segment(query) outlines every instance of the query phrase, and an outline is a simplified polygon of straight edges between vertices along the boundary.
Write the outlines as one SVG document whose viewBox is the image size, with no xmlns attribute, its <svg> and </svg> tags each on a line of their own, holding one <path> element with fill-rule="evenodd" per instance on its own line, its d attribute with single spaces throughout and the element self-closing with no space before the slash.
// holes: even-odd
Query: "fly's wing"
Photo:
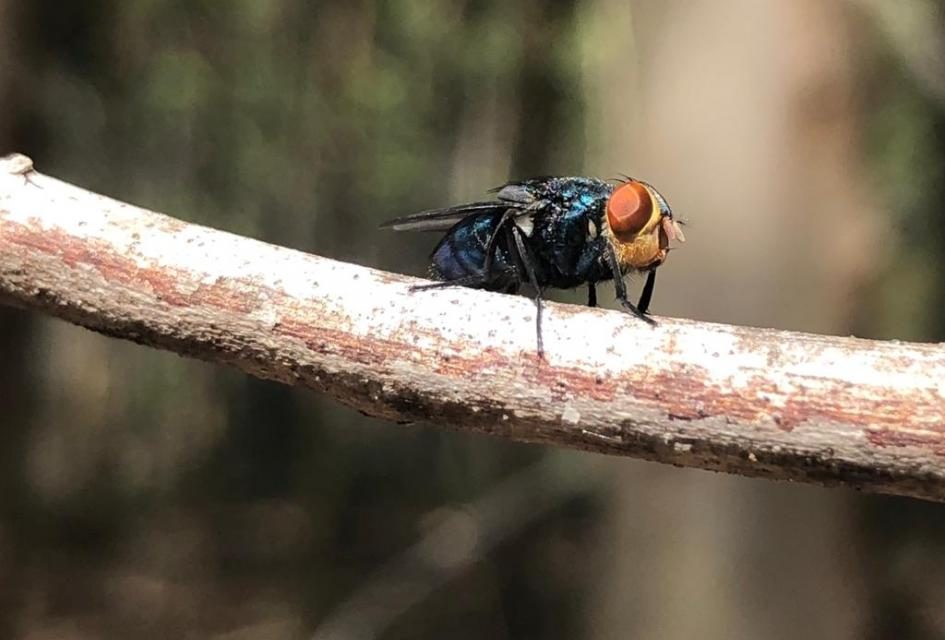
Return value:
<svg viewBox="0 0 945 640">
<path fill-rule="evenodd" d="M 534 213 L 542 204 L 541 196 L 550 181 L 556 179 L 545 177 L 516 182 L 511 182 L 492 190 L 496 194 L 497 200 L 464 204 L 446 208 L 429 210 L 391 220 L 381 224 L 381 228 L 388 228 L 397 231 L 446 231 L 468 216 L 476 214 L 495 212 L 505 212 L 512 208 L 516 218 Z"/>
<path fill-rule="evenodd" d="M 547 186 L 552 181 L 556 179 L 552 177 L 539 177 L 521 181 L 509 182 L 490 191 L 497 194 L 498 199 L 506 202 L 519 204 L 523 206 L 530 206 L 534 208 L 537 201 L 539 201 Z"/>
<path fill-rule="evenodd" d="M 508 205 L 498 202 L 480 202 L 439 209 L 428 210 L 406 216 L 393 219 L 382 223 L 379 227 L 400 231 L 441 231 L 448 230 L 465 217 L 474 214 L 506 209 Z"/>
</svg>

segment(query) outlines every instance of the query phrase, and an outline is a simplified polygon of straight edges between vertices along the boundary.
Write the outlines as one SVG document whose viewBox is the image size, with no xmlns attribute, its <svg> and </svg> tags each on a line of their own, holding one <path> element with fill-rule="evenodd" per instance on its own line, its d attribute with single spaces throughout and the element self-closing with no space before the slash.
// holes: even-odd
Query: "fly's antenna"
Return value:
<svg viewBox="0 0 945 640">
<path fill-rule="evenodd" d="M 618 173 L 616 177 L 607 178 L 606 181 L 619 184 L 624 184 L 628 182 L 639 182 L 636 179 L 623 173 Z"/>
</svg>

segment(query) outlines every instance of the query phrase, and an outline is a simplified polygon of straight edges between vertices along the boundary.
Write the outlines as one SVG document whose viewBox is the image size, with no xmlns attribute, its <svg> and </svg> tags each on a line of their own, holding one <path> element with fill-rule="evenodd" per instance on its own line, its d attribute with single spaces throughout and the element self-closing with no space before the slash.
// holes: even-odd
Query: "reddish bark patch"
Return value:
<svg viewBox="0 0 945 640">
<path fill-rule="evenodd" d="M 120 287 L 149 292 L 158 300 L 174 307 L 207 307 L 240 313 L 251 313 L 263 303 L 264 297 L 258 286 L 248 279 L 216 280 L 210 283 L 203 282 L 203 275 L 167 266 L 142 267 L 131 257 L 116 253 L 113 245 L 93 238 L 78 238 L 58 229 L 43 229 L 2 221 L 2 231 L 7 248 L 20 246 L 25 249 L 24 258 L 28 259 L 31 251 L 55 258 L 71 269 L 94 269 L 104 281 Z"/>
<path fill-rule="evenodd" d="M 396 353 L 402 353 L 404 345 L 377 339 L 366 341 L 350 332 L 331 329 L 288 316 L 282 316 L 273 328 L 273 333 L 297 339 L 303 343 L 308 350 L 316 354 L 336 356 L 344 360 L 377 368 L 390 361 Z"/>
<path fill-rule="evenodd" d="M 210 283 L 201 283 L 194 292 L 189 294 L 189 299 L 216 308 L 222 309 L 236 313 L 247 314 L 254 312 L 264 304 L 278 305 L 280 299 L 285 298 L 281 293 L 269 290 L 262 291 L 258 284 L 247 278 L 240 278 L 228 279 L 218 278 Z"/>
<path fill-rule="evenodd" d="M 692 420 L 703 418 L 722 418 L 737 422 L 756 423 L 770 422 L 783 431 L 790 432 L 804 423 L 814 424 L 861 425 L 866 415 L 874 428 L 865 431 L 870 443 L 885 446 L 920 446 L 933 449 L 938 456 L 945 452 L 945 427 L 941 420 L 930 420 L 928 412 L 936 410 L 929 398 L 920 399 L 895 388 L 873 387 L 869 398 L 859 400 L 853 405 L 844 399 L 850 394 L 849 384 L 844 381 L 827 382 L 820 380 L 816 388 L 804 384 L 804 379 L 799 377 L 790 381 L 793 391 L 786 394 L 761 375 L 755 376 L 737 389 L 711 384 L 707 372 L 694 367 L 656 374 L 652 383 L 634 390 L 636 397 L 655 404 L 675 419 Z M 934 424 L 919 435 L 904 430 L 904 424 Z M 785 398 L 783 407 L 770 401 L 771 396 Z M 651 391 L 659 386 L 672 392 L 658 395 Z M 926 407 L 924 414 L 918 411 L 920 406 Z"/>
<path fill-rule="evenodd" d="M 526 369 L 524 377 L 529 382 L 549 389 L 554 400 L 561 402 L 576 398 L 589 398 L 602 402 L 610 402 L 617 398 L 621 385 L 628 386 L 627 379 L 605 378 L 590 370 L 557 366 L 552 367 L 536 356 L 533 363 Z M 630 385 L 632 394 L 636 396 L 635 387 L 643 386 L 644 380 L 635 379 Z"/>
<path fill-rule="evenodd" d="M 883 428 L 867 428 L 865 432 L 866 438 L 875 446 L 884 448 L 891 447 L 899 448 L 906 447 L 912 447 L 932 452 L 935 456 L 945 457 L 945 439 L 940 431 L 930 431 Z"/>
</svg>

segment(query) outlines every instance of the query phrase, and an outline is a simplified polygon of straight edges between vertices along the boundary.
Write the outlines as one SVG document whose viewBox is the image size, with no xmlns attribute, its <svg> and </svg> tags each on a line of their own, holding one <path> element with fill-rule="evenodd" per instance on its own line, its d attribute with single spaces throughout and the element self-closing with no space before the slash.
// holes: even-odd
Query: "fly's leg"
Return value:
<svg viewBox="0 0 945 640">
<path fill-rule="evenodd" d="M 483 266 L 483 270 L 484 278 L 488 280 L 492 274 L 492 267 L 496 253 L 498 252 L 498 246 L 497 239 L 499 235 L 508 222 L 512 219 L 517 212 L 515 209 L 510 208 L 505 211 L 496 225 L 494 230 L 487 241 L 485 248 L 485 258 Z"/>
<path fill-rule="evenodd" d="M 495 282 L 486 278 L 483 274 L 475 274 L 475 273 L 451 280 L 438 281 L 420 285 L 412 285 L 409 290 L 413 292 L 453 287 L 486 288 Z M 502 275 L 510 278 L 510 282 L 506 286 L 505 291 L 511 293 L 515 293 L 518 285 L 517 279 L 518 275 L 511 270 L 503 270 Z"/>
<path fill-rule="evenodd" d="M 656 323 L 652 318 L 645 315 L 639 308 L 629 301 L 627 294 L 626 285 L 623 279 L 623 275 L 620 270 L 616 255 L 612 247 L 607 244 L 605 251 L 610 268 L 612 272 L 617 297 L 624 309 L 651 325 L 655 327 Z"/>
<path fill-rule="evenodd" d="M 641 295 L 638 301 L 637 306 L 640 312 L 645 314 L 647 313 L 654 289 L 655 285 L 656 270 L 654 269 L 648 272 L 646 281 L 643 288 Z"/>
<path fill-rule="evenodd" d="M 451 287 L 468 287 L 475 288 L 483 286 L 488 281 L 480 274 L 473 274 L 464 277 L 446 281 L 440 281 L 432 283 L 420 285 L 414 285 L 410 287 L 410 291 L 413 292 Z"/>
<path fill-rule="evenodd" d="M 517 250 L 517 260 L 521 265 L 527 275 L 529 282 L 536 292 L 535 300 L 536 308 L 536 318 L 537 350 L 540 359 L 544 355 L 543 341 L 541 327 L 543 306 L 542 305 L 542 289 L 539 284 L 537 276 L 535 272 L 531 254 L 524 241 L 523 232 L 515 225 L 511 230 Z"/>
<path fill-rule="evenodd" d="M 588 301 L 587 305 L 592 308 L 597 306 L 597 298 L 596 287 L 595 283 L 588 283 Z"/>
</svg>

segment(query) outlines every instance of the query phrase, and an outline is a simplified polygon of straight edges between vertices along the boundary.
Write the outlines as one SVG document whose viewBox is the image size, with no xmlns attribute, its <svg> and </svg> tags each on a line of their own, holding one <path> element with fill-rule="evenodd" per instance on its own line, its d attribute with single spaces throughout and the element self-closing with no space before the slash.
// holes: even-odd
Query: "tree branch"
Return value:
<svg viewBox="0 0 945 640">
<path fill-rule="evenodd" d="M 544 326 L 546 361 L 537 358 L 534 339 L 534 305 L 527 299 L 464 289 L 410 293 L 414 279 L 317 257 L 184 222 L 100 196 L 37 173 L 24 155 L 0 159 L 0 302 L 41 311 L 102 333 L 237 368 L 254 376 L 318 390 L 372 416 L 398 421 L 421 421 L 528 442 L 536 442 L 754 476 L 830 484 L 945 501 L 945 347 L 872 341 L 663 319 L 656 329 L 618 312 L 549 303 Z"/>
</svg>

